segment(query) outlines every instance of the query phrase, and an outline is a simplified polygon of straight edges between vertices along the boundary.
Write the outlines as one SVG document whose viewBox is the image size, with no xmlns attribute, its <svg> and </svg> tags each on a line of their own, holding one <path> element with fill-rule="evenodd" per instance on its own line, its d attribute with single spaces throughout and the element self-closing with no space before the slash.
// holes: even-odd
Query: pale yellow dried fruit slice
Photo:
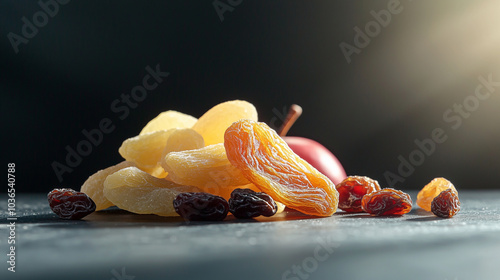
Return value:
<svg viewBox="0 0 500 280">
<path fill-rule="evenodd" d="M 173 207 L 173 201 L 177 195 L 183 192 L 199 192 L 199 189 L 191 186 L 183 186 L 164 179 L 157 178 L 135 167 L 129 167 L 120 170 L 108 176 L 104 183 L 104 194 L 106 198 L 120 208 L 127 211 L 139 214 L 155 214 L 161 216 L 178 216 Z"/>
<path fill-rule="evenodd" d="M 454 191 L 457 192 L 455 187 L 451 182 L 444 178 L 439 177 L 434 179 L 429 183 L 418 193 L 416 202 L 418 206 L 427 211 L 431 211 L 431 206 L 433 199 L 439 195 L 443 191 L 450 188 Z"/>
<path fill-rule="evenodd" d="M 163 167 L 168 174 L 167 179 L 171 180 L 179 184 L 196 186 L 202 188 L 210 188 L 215 189 L 221 187 L 245 185 L 250 183 L 241 173 L 241 172 L 228 161 L 225 150 L 224 145 L 221 143 L 199 149 L 177 152 L 172 152 L 166 155 L 161 163 Z"/>
<path fill-rule="evenodd" d="M 99 171 L 90 176 L 84 183 L 81 187 L 80 191 L 86 194 L 95 202 L 96 206 L 96 211 L 102 210 L 110 207 L 115 205 L 105 197 L 103 193 L 104 186 L 104 182 L 107 176 L 117 171 L 127 167 L 135 166 L 134 162 L 125 161 L 118 164 Z"/>
<path fill-rule="evenodd" d="M 210 109 L 202 116 L 198 120 L 193 126 L 192 128 L 203 136 L 205 141 L 205 145 L 209 146 L 210 145 L 224 142 L 224 135 L 225 131 L 232 123 L 241 119 L 249 119 L 257 121 L 258 117 L 256 109 L 252 104 L 246 101 L 238 100 L 234 100 L 218 104 Z"/>
<path fill-rule="evenodd" d="M 167 143 L 162 155 L 163 159 L 168 153 L 173 152 L 183 151 L 197 149 L 202 148 L 205 146 L 203 137 L 198 133 L 192 129 L 188 128 L 183 129 L 175 129 L 170 136 L 167 141 Z"/>
<path fill-rule="evenodd" d="M 149 133 L 162 130 L 168 130 L 174 128 L 191 128 L 198 120 L 194 117 L 186 114 L 171 110 L 160 113 L 157 117 L 156 117 L 147 123 L 145 127 L 141 131 L 139 135 L 143 135 Z"/>
<path fill-rule="evenodd" d="M 164 150 L 167 144 L 167 141 L 170 136 L 175 130 L 171 129 L 169 130 L 162 130 L 149 133 L 130 138 L 124 141 L 119 149 L 119 153 L 125 160 L 134 162 L 139 168 L 151 174 L 156 170 L 158 170 L 159 164 Z"/>
</svg>

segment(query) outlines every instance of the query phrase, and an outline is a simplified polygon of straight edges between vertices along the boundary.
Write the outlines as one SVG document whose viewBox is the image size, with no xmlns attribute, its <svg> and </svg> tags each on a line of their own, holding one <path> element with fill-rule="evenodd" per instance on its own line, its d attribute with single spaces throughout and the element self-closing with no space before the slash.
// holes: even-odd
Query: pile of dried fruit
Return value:
<svg viewBox="0 0 500 280">
<path fill-rule="evenodd" d="M 347 178 L 336 186 L 331 180 L 295 153 L 275 131 L 265 124 L 257 121 L 257 112 L 254 106 L 246 101 L 234 100 L 216 105 L 198 119 L 188 115 L 174 111 L 163 112 L 147 124 L 137 136 L 125 140 L 118 151 L 125 161 L 100 171 L 89 177 L 81 187 L 81 192 L 65 189 L 52 191 L 48 196 L 49 204 L 56 214 L 65 219 L 80 219 L 86 215 L 113 206 L 138 214 L 154 214 L 162 216 L 180 216 L 187 220 L 223 220 L 229 212 L 237 218 L 245 219 L 260 216 L 270 216 L 282 212 L 285 206 L 309 215 L 330 216 L 337 211 L 337 207 L 348 212 L 365 212 L 375 215 L 402 215 L 411 211 L 412 203 L 409 195 L 393 189 L 381 189 L 377 182 L 367 177 L 353 176 Z M 456 190 L 451 183 L 436 179 L 420 191 L 417 204 L 440 217 L 451 217 L 457 213 L 460 206 Z"/>
</svg>

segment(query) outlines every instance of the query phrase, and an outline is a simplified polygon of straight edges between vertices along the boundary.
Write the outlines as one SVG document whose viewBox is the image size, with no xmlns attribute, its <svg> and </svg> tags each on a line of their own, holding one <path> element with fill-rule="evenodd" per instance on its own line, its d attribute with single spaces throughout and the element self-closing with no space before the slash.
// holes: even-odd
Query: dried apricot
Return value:
<svg viewBox="0 0 500 280">
<path fill-rule="evenodd" d="M 365 176 L 350 176 L 335 186 L 339 194 L 339 208 L 347 212 L 363 212 L 361 205 L 361 201 L 364 195 L 377 191 L 381 189 L 377 181 Z"/>
<path fill-rule="evenodd" d="M 137 167 L 149 173 L 153 173 L 155 170 L 158 171 L 159 164 L 168 139 L 175 130 L 171 129 L 169 130 L 162 130 L 149 133 L 130 138 L 124 141 L 119 149 L 119 153 L 125 160 L 133 162 L 137 165 Z"/>
<path fill-rule="evenodd" d="M 173 152 L 184 151 L 202 148 L 205 146 L 203 137 L 198 133 L 192 129 L 188 128 L 183 129 L 173 129 L 173 131 L 168 139 L 161 158 L 162 160 L 168 153 Z"/>
<path fill-rule="evenodd" d="M 251 119 L 257 121 L 257 112 L 255 107 L 250 102 L 239 100 L 234 100 L 221 103 L 213 107 L 200 117 L 197 122 L 193 125 L 193 129 L 202 135 L 205 141 L 205 145 L 209 146 L 210 145 L 224 142 L 224 132 L 232 123 L 241 119 Z"/>
<path fill-rule="evenodd" d="M 338 193 L 333 182 L 293 152 L 279 135 L 265 123 L 244 119 L 233 123 L 225 132 L 224 143 L 229 161 L 242 172 L 245 177 L 262 191 L 268 194 L 275 200 L 282 203 L 291 208 L 306 214 L 321 216 L 329 216 L 336 212 L 338 204 Z"/>
<path fill-rule="evenodd" d="M 106 198 L 120 208 L 138 214 L 154 214 L 162 216 L 178 216 L 173 207 L 172 202 L 178 194 L 185 192 L 199 192 L 200 190 L 194 187 L 179 185 L 164 179 L 157 178 L 135 167 L 129 167 L 120 170 L 108 176 L 104 183 L 104 194 Z"/>
<path fill-rule="evenodd" d="M 390 188 L 386 188 L 381 190 L 367 194 L 362 199 L 362 209 L 366 212 L 375 215 L 379 216 L 398 215 L 403 215 L 409 212 L 412 208 L 412 202 L 411 198 L 408 194 L 401 191 Z"/>
<path fill-rule="evenodd" d="M 96 206 L 96 211 L 103 210 L 114 205 L 104 196 L 103 192 L 104 186 L 104 182 L 107 176 L 121 169 L 128 167 L 135 166 L 134 162 L 125 161 L 118 164 L 99 171 L 92 175 L 85 181 L 80 190 L 82 192 L 86 194 L 95 202 Z"/>
<path fill-rule="evenodd" d="M 443 218 L 450 218 L 457 214 L 460 210 L 460 203 L 459 198 L 457 192 L 450 188 L 443 191 L 437 196 L 433 200 L 431 204 L 431 211 L 437 216 Z"/>
<path fill-rule="evenodd" d="M 170 110 L 161 113 L 156 117 L 147 123 L 145 127 L 141 131 L 139 135 L 143 135 L 152 132 L 163 130 L 168 130 L 174 128 L 191 128 L 197 121 L 197 119 L 189 115 L 175 111 Z"/>
<path fill-rule="evenodd" d="M 172 152 L 166 155 L 161 164 L 168 174 L 167 179 L 171 180 L 179 184 L 196 186 L 202 188 L 216 188 L 248 184 L 249 182 L 237 168 L 232 165 L 227 158 L 223 143 L 219 143 L 199 149 L 177 152 Z"/>
<path fill-rule="evenodd" d="M 444 178 L 436 178 L 432 180 L 432 181 L 422 188 L 422 190 L 418 193 L 416 202 L 418 206 L 427 211 L 431 211 L 431 204 L 433 199 L 437 196 L 443 191 L 447 189 L 451 189 L 457 192 L 454 186 L 451 182 Z"/>
</svg>

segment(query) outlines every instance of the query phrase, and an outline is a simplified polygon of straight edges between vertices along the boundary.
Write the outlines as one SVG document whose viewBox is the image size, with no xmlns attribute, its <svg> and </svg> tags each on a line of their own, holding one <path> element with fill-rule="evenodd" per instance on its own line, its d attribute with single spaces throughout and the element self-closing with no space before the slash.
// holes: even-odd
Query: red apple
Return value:
<svg viewBox="0 0 500 280">
<path fill-rule="evenodd" d="M 292 150 L 298 155 L 305 160 L 319 171 L 328 177 L 334 184 L 338 184 L 347 177 L 346 173 L 340 162 L 326 147 L 315 141 L 307 138 L 301 137 L 285 136 L 293 124 L 302 113 L 302 108 L 294 103 L 290 108 L 289 112 L 282 126 L 279 130 L 279 135 L 282 136 Z"/>
<path fill-rule="evenodd" d="M 325 147 L 316 141 L 302 137 L 287 136 L 283 138 L 294 152 L 313 166 L 329 178 L 334 184 L 338 184 L 347 177 L 345 170 L 338 159 Z"/>
</svg>

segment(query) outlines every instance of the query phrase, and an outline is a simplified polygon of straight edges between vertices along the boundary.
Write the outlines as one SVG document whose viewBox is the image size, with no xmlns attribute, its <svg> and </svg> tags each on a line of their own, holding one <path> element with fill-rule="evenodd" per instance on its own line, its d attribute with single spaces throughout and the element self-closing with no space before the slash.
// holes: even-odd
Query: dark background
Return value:
<svg viewBox="0 0 500 280">
<path fill-rule="evenodd" d="M 479 75 L 500 82 L 500 4 L 496 1 L 401 1 L 402 13 L 392 15 L 390 22 L 348 63 L 338 45 L 342 42 L 354 45 L 355 27 L 363 29 L 373 18 L 369 11 L 387 9 L 387 1 L 243 1 L 225 14 L 222 22 L 211 1 L 69 1 L 25 44 L 21 44 L 16 54 L 7 36 L 11 32 L 21 36 L 24 16 L 33 23 L 33 15 L 42 9 L 36 1 L 0 1 L 0 80 L 2 135 L 2 160 L 6 170 L 8 161 L 16 164 L 17 192 L 46 192 L 55 187 L 79 187 L 87 177 L 96 171 L 121 161 L 118 148 L 123 140 L 137 134 L 146 123 L 162 111 L 173 109 L 198 117 L 217 103 L 234 99 L 248 100 L 256 106 L 261 121 L 279 125 L 283 110 L 293 103 L 301 104 L 305 112 L 288 134 L 315 139 L 334 152 L 349 174 L 368 175 L 388 187 L 384 174 L 387 170 L 397 175 L 401 156 L 406 159 L 418 148 L 413 141 L 429 138 L 434 129 L 442 128 L 448 136 L 411 174 L 395 187 L 402 189 L 419 189 L 434 177 L 443 176 L 451 180 L 458 189 L 497 188 L 500 177 L 500 129 L 500 86 L 453 130 L 453 123 L 444 120 L 443 114 L 472 95 L 479 84 Z M 66 146 L 74 148 L 83 140 L 82 130 L 96 129 L 103 118 L 111 119 L 116 128 L 104 137 L 101 143 L 59 182 L 51 166 L 54 161 L 65 164 Z M 113 101 L 142 83 L 148 65 L 154 68 L 157 64 L 170 75 L 122 120 L 110 107 Z"/>
</svg>

